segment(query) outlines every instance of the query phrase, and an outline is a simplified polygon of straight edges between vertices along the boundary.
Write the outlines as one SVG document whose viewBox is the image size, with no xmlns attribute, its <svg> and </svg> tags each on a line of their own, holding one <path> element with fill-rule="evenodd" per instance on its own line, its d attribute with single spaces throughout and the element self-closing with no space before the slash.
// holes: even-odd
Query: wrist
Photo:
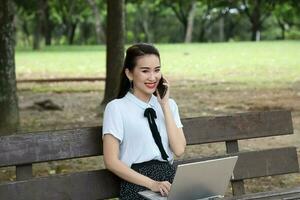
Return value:
<svg viewBox="0 0 300 200">
<path fill-rule="evenodd" d="M 152 190 L 154 185 L 155 185 L 156 181 L 149 178 L 148 179 L 145 186 L 146 187 L 151 190 Z"/>
<path fill-rule="evenodd" d="M 161 104 L 162 110 L 165 111 L 169 109 L 170 109 L 169 101 L 167 101 L 163 104 Z"/>
</svg>

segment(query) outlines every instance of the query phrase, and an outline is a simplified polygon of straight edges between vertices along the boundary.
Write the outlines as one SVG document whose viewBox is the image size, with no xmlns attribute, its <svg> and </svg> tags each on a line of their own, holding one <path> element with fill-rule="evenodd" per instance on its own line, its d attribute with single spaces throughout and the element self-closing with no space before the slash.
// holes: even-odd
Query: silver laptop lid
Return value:
<svg viewBox="0 0 300 200">
<path fill-rule="evenodd" d="M 197 199 L 207 198 L 215 196 L 224 196 L 230 179 L 234 169 L 238 156 L 231 156 L 228 157 L 185 164 L 178 165 L 175 177 L 171 187 L 171 190 L 168 197 L 168 200 Z"/>
</svg>

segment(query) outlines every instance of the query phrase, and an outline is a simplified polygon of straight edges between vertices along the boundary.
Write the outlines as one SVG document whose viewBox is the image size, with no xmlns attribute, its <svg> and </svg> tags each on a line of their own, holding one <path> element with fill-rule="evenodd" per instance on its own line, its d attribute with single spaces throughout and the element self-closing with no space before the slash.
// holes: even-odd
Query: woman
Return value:
<svg viewBox="0 0 300 200">
<path fill-rule="evenodd" d="M 159 93 L 155 96 L 158 84 L 162 76 L 160 69 L 160 56 L 158 50 L 152 45 L 143 43 L 139 43 L 127 48 L 124 66 L 121 76 L 121 83 L 118 98 L 113 100 L 107 104 L 104 112 L 103 125 L 103 145 L 104 161 L 106 168 L 113 172 L 122 179 L 120 191 L 120 199 L 144 199 L 136 192 L 149 189 L 155 192 L 160 192 L 162 196 L 167 196 L 170 190 L 171 184 L 175 173 L 175 169 L 173 165 L 173 154 L 179 156 L 184 153 L 186 142 L 182 128 L 177 106 L 174 100 L 169 99 L 169 88 L 161 99 Z M 168 82 L 165 81 L 164 85 L 168 87 Z"/>
</svg>

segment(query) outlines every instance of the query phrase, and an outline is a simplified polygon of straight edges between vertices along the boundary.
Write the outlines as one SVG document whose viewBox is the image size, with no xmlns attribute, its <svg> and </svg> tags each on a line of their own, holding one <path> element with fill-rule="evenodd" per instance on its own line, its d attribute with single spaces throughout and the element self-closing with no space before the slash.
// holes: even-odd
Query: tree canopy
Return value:
<svg viewBox="0 0 300 200">
<path fill-rule="evenodd" d="M 257 40 L 291 39 L 300 38 L 300 3 L 295 0 L 280 1 L 268 0 L 245 0 L 237 1 L 215 0 L 193 0 L 189 1 L 181 0 L 156 0 L 152 1 L 130 0 L 125 0 L 125 43 L 131 43 L 141 41 L 160 43 L 185 42 L 203 42 L 226 41 Z M 15 0 L 17 10 L 16 15 L 17 19 L 15 23 L 17 28 L 18 45 L 24 46 L 28 46 L 32 45 L 35 49 L 39 48 L 41 41 L 47 45 L 56 44 L 105 44 L 107 35 L 106 31 L 107 5 L 106 1 L 102 0 L 45 0 L 37 1 L 29 0 L 27 1 Z"/>
</svg>

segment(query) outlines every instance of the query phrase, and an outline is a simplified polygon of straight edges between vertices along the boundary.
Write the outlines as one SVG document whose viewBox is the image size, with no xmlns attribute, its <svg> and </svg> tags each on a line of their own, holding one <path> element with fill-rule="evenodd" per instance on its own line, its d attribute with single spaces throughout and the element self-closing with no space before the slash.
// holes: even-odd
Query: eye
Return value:
<svg viewBox="0 0 300 200">
<path fill-rule="evenodd" d="M 160 72 L 160 68 L 156 68 L 158 69 L 155 69 L 155 72 Z"/>
<path fill-rule="evenodd" d="M 149 72 L 149 70 L 142 70 L 143 73 L 145 73 Z"/>
</svg>

